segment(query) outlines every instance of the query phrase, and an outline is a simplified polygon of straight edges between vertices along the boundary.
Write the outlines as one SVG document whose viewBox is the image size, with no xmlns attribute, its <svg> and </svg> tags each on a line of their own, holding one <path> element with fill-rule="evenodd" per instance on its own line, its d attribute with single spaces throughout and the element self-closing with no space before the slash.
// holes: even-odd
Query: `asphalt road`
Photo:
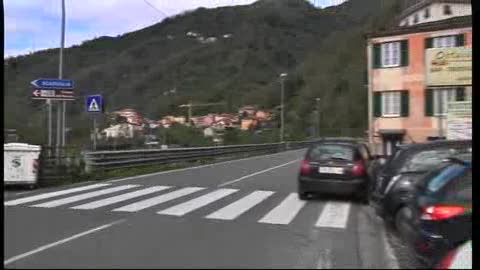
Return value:
<svg viewBox="0 0 480 270">
<path fill-rule="evenodd" d="M 296 177 L 304 150 L 300 150 L 221 163 L 145 176 L 31 191 L 9 191 L 4 194 L 4 268 L 261 268 L 395 268 L 395 263 L 386 243 L 382 225 L 372 218 L 370 207 L 342 198 L 316 198 L 307 202 L 299 201 L 296 195 Z"/>
</svg>

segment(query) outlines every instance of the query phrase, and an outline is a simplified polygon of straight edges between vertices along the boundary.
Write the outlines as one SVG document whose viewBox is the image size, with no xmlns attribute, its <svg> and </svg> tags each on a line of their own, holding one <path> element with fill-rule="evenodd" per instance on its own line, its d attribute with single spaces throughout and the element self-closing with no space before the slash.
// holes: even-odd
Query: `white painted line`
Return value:
<svg viewBox="0 0 480 270">
<path fill-rule="evenodd" d="M 188 213 L 207 205 L 231 194 L 238 191 L 237 189 L 221 189 L 214 191 L 197 198 L 188 201 L 161 211 L 156 213 L 166 215 L 182 216 Z"/>
<path fill-rule="evenodd" d="M 268 213 L 261 219 L 260 218 L 259 223 L 280 224 L 289 224 L 295 217 L 304 206 L 307 202 L 298 199 L 298 193 L 291 193 L 287 198 L 283 200 L 280 204 Z"/>
<path fill-rule="evenodd" d="M 271 191 L 256 191 L 231 204 L 205 217 L 211 219 L 229 220 L 233 220 L 253 207 L 266 199 L 275 193 Z"/>
<path fill-rule="evenodd" d="M 315 226 L 320 227 L 340 228 L 342 229 L 346 228 L 348 220 L 350 208 L 350 203 L 333 202 L 328 202 L 324 208 Z"/>
<path fill-rule="evenodd" d="M 73 207 L 70 208 L 73 209 L 81 209 L 86 210 L 95 209 L 106 206 L 110 205 L 127 200 L 138 197 L 153 193 L 170 188 L 172 188 L 168 186 L 156 186 L 148 188 L 147 188 L 140 190 L 108 198 L 99 200 L 92 202 Z"/>
<path fill-rule="evenodd" d="M 135 212 L 151 207 L 158 205 L 162 203 L 176 199 L 205 189 L 201 187 L 189 187 L 178 190 L 152 198 L 137 202 L 112 210 L 112 211 L 125 212 Z"/>
<path fill-rule="evenodd" d="M 274 154 L 270 154 L 250 157 L 239 159 L 232 160 L 221 162 L 191 167 L 179 169 L 165 171 L 154 173 L 135 176 L 124 178 L 107 181 L 111 183 L 123 181 L 130 180 L 147 177 L 160 175 L 173 173 L 190 170 L 210 167 L 225 164 L 233 163 L 252 159 L 256 159 L 265 157 L 269 156 L 273 156 L 286 153 L 299 151 L 304 149 L 296 149 L 298 150 L 294 150 L 276 153 Z"/>
<path fill-rule="evenodd" d="M 330 249 L 326 249 L 325 251 L 321 253 L 317 263 L 317 269 L 332 269 L 332 264 L 331 251 Z"/>
<path fill-rule="evenodd" d="M 9 259 L 4 261 L 4 266 L 13 262 L 20 260 L 24 258 L 40 252 L 51 248 L 65 243 L 76 239 L 81 237 L 98 231 L 103 230 L 112 226 L 120 223 L 126 220 L 120 220 L 115 222 L 97 227 L 93 229 L 77 234 L 72 236 L 53 243 L 42 246 L 33 250 L 13 257 Z"/>
<path fill-rule="evenodd" d="M 299 161 L 301 159 L 297 159 L 292 161 L 273 167 L 247 175 L 237 179 L 218 185 L 218 187 L 222 187 L 228 185 L 238 182 L 263 173 L 277 169 L 291 164 Z"/>
<path fill-rule="evenodd" d="M 123 185 L 125 186 L 120 186 L 101 190 L 87 193 L 74 196 L 47 202 L 35 205 L 32 206 L 34 207 L 51 208 L 55 207 L 60 206 L 74 202 L 80 201 L 86 199 L 100 196 L 105 195 L 116 192 L 133 188 L 138 187 L 138 185 Z"/>
<path fill-rule="evenodd" d="M 10 201 L 5 202 L 4 205 L 7 206 L 19 205 L 20 204 L 36 201 L 53 197 L 55 197 L 72 193 L 89 190 L 106 186 L 111 185 L 107 183 L 103 184 L 97 184 L 86 186 L 79 187 L 65 190 L 52 192 L 45 193 L 29 197 L 22 198 Z"/>
</svg>

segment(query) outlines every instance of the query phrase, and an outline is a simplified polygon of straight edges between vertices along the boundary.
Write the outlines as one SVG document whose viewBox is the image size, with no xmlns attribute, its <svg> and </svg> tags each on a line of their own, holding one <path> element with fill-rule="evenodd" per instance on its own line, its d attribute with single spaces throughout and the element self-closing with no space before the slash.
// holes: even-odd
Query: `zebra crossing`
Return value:
<svg viewBox="0 0 480 270">
<path fill-rule="evenodd" d="M 238 189 L 226 188 L 218 188 L 213 190 L 203 187 L 189 187 L 157 186 L 143 187 L 139 185 L 126 185 L 114 186 L 110 183 L 96 184 L 30 196 L 4 202 L 4 206 L 22 206 L 40 208 L 66 207 L 72 210 L 83 211 L 104 208 L 110 206 L 117 207 L 109 211 L 116 212 L 127 212 L 132 213 L 154 208 L 155 214 L 181 217 L 235 194 L 243 196 L 216 210 L 203 217 L 207 219 L 230 221 L 238 219 L 271 198 L 277 192 L 261 190 L 250 191 L 246 194 Z M 279 203 L 268 210 L 257 222 L 263 224 L 290 225 L 309 202 L 299 200 L 296 193 L 290 193 L 286 197 L 282 197 Z M 319 228 L 324 227 L 340 229 L 346 229 L 349 220 L 351 205 L 345 202 L 332 202 L 328 201 L 319 211 L 317 220 L 314 226 Z M 162 204 L 176 200 L 184 200 L 166 208 L 162 208 Z"/>
</svg>

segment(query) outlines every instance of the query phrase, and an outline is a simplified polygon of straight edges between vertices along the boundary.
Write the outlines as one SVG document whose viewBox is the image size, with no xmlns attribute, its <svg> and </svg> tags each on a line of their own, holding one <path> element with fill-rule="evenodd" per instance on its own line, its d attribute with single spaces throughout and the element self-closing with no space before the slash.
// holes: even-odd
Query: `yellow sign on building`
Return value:
<svg viewBox="0 0 480 270">
<path fill-rule="evenodd" d="M 472 49 L 464 47 L 456 47 L 454 48 L 434 48 L 426 50 L 426 77 L 428 86 L 449 86 L 472 85 Z"/>
</svg>

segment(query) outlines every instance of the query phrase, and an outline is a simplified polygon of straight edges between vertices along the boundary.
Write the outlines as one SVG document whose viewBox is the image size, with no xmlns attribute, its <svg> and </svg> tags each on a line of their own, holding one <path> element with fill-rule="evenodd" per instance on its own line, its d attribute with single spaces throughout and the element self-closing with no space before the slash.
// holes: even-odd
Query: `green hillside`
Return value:
<svg viewBox="0 0 480 270">
<path fill-rule="evenodd" d="M 129 107 L 133 107 L 152 119 L 158 119 L 168 113 L 185 114 L 177 106 L 190 100 L 197 102 L 210 102 L 227 101 L 227 106 L 215 110 L 234 111 L 243 104 L 257 104 L 262 107 L 271 108 L 277 106 L 280 102 L 278 74 L 287 71 L 290 75 L 286 84 L 287 108 L 287 129 L 292 133 L 306 135 L 306 129 L 312 126 L 312 113 L 315 108 L 315 96 L 322 99 L 322 128 L 351 128 L 366 129 L 367 98 L 364 83 L 366 68 L 364 33 L 386 25 L 399 10 L 399 2 L 392 0 L 350 0 L 339 6 L 319 10 L 304 0 L 261 0 L 251 5 L 210 9 L 202 8 L 170 18 L 142 30 L 115 37 L 102 37 L 65 50 L 64 55 L 65 68 L 63 77 L 75 80 L 78 100 L 69 104 L 67 125 L 73 128 L 72 137 L 88 141 L 90 119 L 84 112 L 83 95 L 101 93 L 106 97 L 108 111 Z M 58 48 L 10 59 L 4 71 L 4 127 L 17 129 L 22 140 L 34 143 L 45 143 L 46 126 L 45 107 L 44 102 L 31 100 L 29 82 L 40 77 L 56 77 L 58 73 Z M 201 34 L 204 38 L 217 37 L 214 43 L 202 43 L 186 34 L 191 31 Z M 176 94 L 165 96 L 164 92 L 174 88 L 178 89 Z M 196 113 L 206 113 L 208 108 L 195 110 Z M 223 38 L 227 34 L 231 34 L 230 38 Z"/>
</svg>

